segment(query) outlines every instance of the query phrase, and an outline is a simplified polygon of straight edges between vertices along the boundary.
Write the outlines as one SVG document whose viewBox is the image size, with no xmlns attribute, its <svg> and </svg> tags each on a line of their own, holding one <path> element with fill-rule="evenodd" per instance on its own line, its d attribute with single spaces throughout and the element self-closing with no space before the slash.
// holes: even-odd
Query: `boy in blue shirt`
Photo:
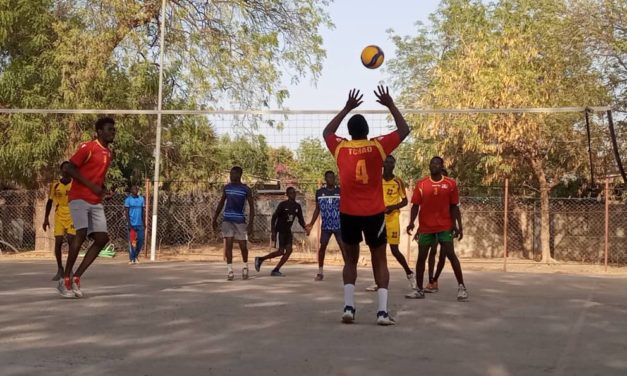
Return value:
<svg viewBox="0 0 627 376">
<path fill-rule="evenodd" d="M 139 190 L 138 186 L 132 186 L 130 190 L 130 195 L 125 199 L 124 204 L 127 220 L 129 224 L 129 264 L 137 264 L 139 254 L 143 246 L 144 240 L 145 218 L 144 214 L 145 206 L 145 201 L 144 197 L 138 194 Z M 132 229 L 136 234 L 136 242 L 134 247 L 131 238 L 131 233 Z"/>
</svg>

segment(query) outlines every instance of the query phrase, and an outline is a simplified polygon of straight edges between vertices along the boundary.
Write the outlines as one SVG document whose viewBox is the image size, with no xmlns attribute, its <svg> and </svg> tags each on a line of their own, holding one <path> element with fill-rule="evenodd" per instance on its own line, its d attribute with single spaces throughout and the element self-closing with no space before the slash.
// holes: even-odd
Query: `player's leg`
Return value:
<svg viewBox="0 0 627 376">
<path fill-rule="evenodd" d="M 320 243 L 317 256 L 319 269 L 313 281 L 322 281 L 324 277 L 323 273 L 325 254 L 326 256 L 326 250 L 332 234 L 334 233 L 329 230 L 321 230 Z"/>
<path fill-rule="evenodd" d="M 333 233 L 341 253 L 343 261 L 345 262 L 346 258 L 345 253 L 344 244 L 342 240 L 341 230 L 335 230 Z"/>
<path fill-rule="evenodd" d="M 84 273 L 95 260 L 100 252 L 106 245 L 109 241 L 106 219 L 103 204 L 89 205 L 89 219 L 88 236 L 92 237 L 93 241 L 86 253 L 81 263 L 74 274 L 72 281 L 72 289 L 77 297 L 82 297 L 83 294 L 80 288 L 80 279 Z"/>
<path fill-rule="evenodd" d="M 69 245 L 68 257 L 67 257 L 63 280 L 60 280 L 57 288 L 62 296 L 68 298 L 73 298 L 75 295 L 72 290 L 72 284 L 71 277 L 75 263 L 78 257 L 79 252 L 87 236 L 89 224 L 89 204 L 82 200 L 74 200 L 69 203 L 73 223 L 75 231 L 75 236 L 73 240 Z"/>
<path fill-rule="evenodd" d="M 356 309 L 355 310 L 354 295 L 355 285 L 357 277 L 357 265 L 359 257 L 359 244 L 363 239 L 358 217 L 340 213 L 340 219 L 342 231 L 341 232 L 345 262 L 342 273 L 344 286 L 344 308 L 342 318 L 342 322 L 346 323 L 350 323 L 354 322 Z"/>
<path fill-rule="evenodd" d="M 452 236 L 450 232 L 444 232 L 439 234 L 440 238 L 441 252 L 445 253 L 450 262 L 456 278 L 458 285 L 458 293 L 457 300 L 468 300 L 468 294 L 464 283 L 462 270 L 460 261 L 456 255 L 454 249 L 454 245 Z"/>
<path fill-rule="evenodd" d="M 134 256 L 135 250 L 132 245 L 134 229 L 131 225 L 129 225 L 128 230 L 128 247 L 129 265 L 134 264 Z"/>
<path fill-rule="evenodd" d="M 293 247 L 292 246 L 293 240 L 293 236 L 290 230 L 290 232 L 283 233 L 278 236 L 280 241 L 279 245 L 279 249 L 284 251 L 282 256 L 278 263 L 275 267 L 271 273 L 272 276 L 285 276 L 280 271 L 280 269 L 287 261 L 291 255 Z"/>
<path fill-rule="evenodd" d="M 434 277 L 434 284 L 437 288 L 438 285 L 438 281 L 441 274 L 445 265 L 446 260 L 447 256 L 446 253 L 442 252 L 442 249 L 440 249 L 440 254 L 439 256 L 435 274 Z"/>
<path fill-rule="evenodd" d="M 428 274 L 429 282 L 425 288 L 425 292 L 429 293 L 433 293 L 438 292 L 438 288 L 437 283 L 434 278 L 435 266 L 435 261 L 437 253 L 437 243 L 430 248 L 428 258 Z"/>
<path fill-rule="evenodd" d="M 136 263 L 139 263 L 139 256 L 144 245 L 145 237 L 145 231 L 143 226 L 135 226 L 136 236 L 136 244 L 134 252 L 134 259 Z"/>
<path fill-rule="evenodd" d="M 234 278 L 234 274 L 232 266 L 232 262 L 233 254 L 232 256 L 233 242 L 233 237 L 225 237 L 224 240 L 224 251 L 227 267 L 227 280 L 233 280 Z"/>
<path fill-rule="evenodd" d="M 371 254 L 375 282 L 378 287 L 377 291 L 378 297 L 377 324 L 382 325 L 394 325 L 396 321 L 388 314 L 388 303 L 389 269 L 388 271 L 386 250 L 387 246 L 387 235 L 385 225 L 385 217 L 383 213 L 367 217 L 363 217 L 363 228 L 366 242 L 369 247 Z"/>
<path fill-rule="evenodd" d="M 246 224 L 242 223 L 237 226 L 237 232 L 235 238 L 238 242 L 238 243 L 242 257 L 243 264 L 242 273 L 242 277 L 244 280 L 248 279 L 248 258 L 247 235 L 247 231 Z"/>
<path fill-rule="evenodd" d="M 62 258 L 62 247 L 64 239 L 63 235 L 59 236 L 55 236 L 55 240 L 54 251 L 55 257 L 57 264 L 57 272 L 51 281 L 59 281 L 62 277 L 64 273 L 63 269 Z M 56 225 L 55 228 L 56 230 Z"/>
<path fill-rule="evenodd" d="M 417 290 L 411 293 L 406 295 L 406 298 L 415 299 L 424 299 L 424 291 L 423 287 L 426 262 L 428 257 L 429 251 L 435 238 L 433 234 L 420 234 L 418 240 L 418 256 L 416 266 L 416 274 Z"/>
</svg>

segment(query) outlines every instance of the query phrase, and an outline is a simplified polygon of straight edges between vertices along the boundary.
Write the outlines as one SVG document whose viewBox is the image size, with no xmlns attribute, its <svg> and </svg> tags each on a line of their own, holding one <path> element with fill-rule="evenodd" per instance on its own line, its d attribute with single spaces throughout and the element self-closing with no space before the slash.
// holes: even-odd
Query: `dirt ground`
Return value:
<svg viewBox="0 0 627 376">
<path fill-rule="evenodd" d="M 189 261 L 166 261 L 128 266 L 122 258 L 98 260 L 83 278 L 84 300 L 63 300 L 57 295 L 50 279 L 56 268 L 52 261 L 0 256 L 0 375 L 173 375 L 385 375 L 413 373 L 429 375 L 626 375 L 627 369 L 627 305 L 625 298 L 627 277 L 612 275 L 580 275 L 551 273 L 476 271 L 471 262 L 465 263 L 470 302 L 457 303 L 455 282 L 447 267 L 441 281 L 441 291 L 421 301 L 403 299 L 407 283 L 400 269 L 392 269 L 389 305 L 399 324 L 393 327 L 375 326 L 376 295 L 363 290 L 372 282 L 371 271 L 362 266 L 356 292 L 357 324 L 347 325 L 339 323 L 343 304 L 340 267 L 327 267 L 324 282 L 313 282 L 316 266 L 289 262 L 284 269 L 287 278 L 269 277 L 270 267 L 266 266 L 249 280 L 226 281 L 224 263 Z M 237 273 L 242 265 L 236 261 Z"/>
</svg>

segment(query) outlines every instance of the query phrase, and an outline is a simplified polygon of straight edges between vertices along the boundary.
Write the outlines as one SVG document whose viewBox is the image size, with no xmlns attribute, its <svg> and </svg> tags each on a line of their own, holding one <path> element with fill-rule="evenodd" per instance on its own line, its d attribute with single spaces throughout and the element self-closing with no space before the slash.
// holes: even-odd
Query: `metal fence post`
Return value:
<svg viewBox="0 0 627 376">
<path fill-rule="evenodd" d="M 509 182 L 508 178 L 505 179 L 504 202 L 504 233 L 503 244 L 504 248 L 503 267 L 503 272 L 507 272 L 508 247 L 508 212 L 509 186 Z"/>
<path fill-rule="evenodd" d="M 146 178 L 145 181 L 145 211 L 144 216 L 146 223 L 145 229 L 144 230 L 145 234 L 144 239 L 148 240 L 147 235 L 150 231 L 151 222 L 150 218 L 150 192 L 151 188 L 150 179 Z M 149 241 L 144 241 L 144 257 L 148 257 Z"/>
<path fill-rule="evenodd" d="M 609 180 L 610 179 L 606 178 L 605 185 L 605 227 L 604 234 L 605 232 L 604 243 L 604 264 L 605 272 L 607 272 L 608 266 L 608 260 L 609 238 Z"/>
</svg>

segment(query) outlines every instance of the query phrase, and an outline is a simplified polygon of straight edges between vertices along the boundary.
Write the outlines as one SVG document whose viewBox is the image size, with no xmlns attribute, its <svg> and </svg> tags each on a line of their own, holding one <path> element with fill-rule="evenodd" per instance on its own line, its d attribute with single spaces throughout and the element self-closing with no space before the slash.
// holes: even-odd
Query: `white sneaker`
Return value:
<svg viewBox="0 0 627 376">
<path fill-rule="evenodd" d="M 424 299 L 425 297 L 425 295 L 424 290 L 417 290 L 405 295 L 405 298 L 410 299 Z"/>
<path fill-rule="evenodd" d="M 81 298 L 84 296 L 83 293 L 80 288 L 80 277 L 73 277 L 72 282 L 72 291 L 77 298 Z"/>
<path fill-rule="evenodd" d="M 395 321 L 387 312 L 383 311 L 379 311 L 377 314 L 377 325 L 385 326 L 394 325 L 397 323 Z"/>
<path fill-rule="evenodd" d="M 249 272 L 247 267 L 244 267 L 242 270 L 242 278 L 243 280 L 247 280 L 249 277 Z"/>
<path fill-rule="evenodd" d="M 342 322 L 346 324 L 350 324 L 354 322 L 355 320 L 355 315 L 356 311 L 353 307 L 349 306 L 344 306 L 344 311 L 342 317 Z"/>
<path fill-rule="evenodd" d="M 469 295 L 465 286 L 460 284 L 458 288 L 458 292 L 457 299 L 459 301 L 464 301 L 468 300 Z"/>
<path fill-rule="evenodd" d="M 229 271 L 231 272 L 228 272 L 227 276 L 227 280 L 229 281 L 233 281 L 234 279 L 234 275 L 233 271 Z"/>
<path fill-rule="evenodd" d="M 58 281 L 57 289 L 60 295 L 64 298 L 74 298 L 76 297 L 73 291 L 72 290 L 68 290 L 65 285 L 64 279 L 63 278 Z"/>
<path fill-rule="evenodd" d="M 407 275 L 407 278 L 409 282 L 410 286 L 412 290 L 416 290 L 417 288 L 417 284 L 416 280 L 415 275 L 414 273 L 411 273 Z"/>
<path fill-rule="evenodd" d="M 376 283 L 366 288 L 366 291 L 373 292 L 378 290 L 378 286 Z"/>
</svg>

